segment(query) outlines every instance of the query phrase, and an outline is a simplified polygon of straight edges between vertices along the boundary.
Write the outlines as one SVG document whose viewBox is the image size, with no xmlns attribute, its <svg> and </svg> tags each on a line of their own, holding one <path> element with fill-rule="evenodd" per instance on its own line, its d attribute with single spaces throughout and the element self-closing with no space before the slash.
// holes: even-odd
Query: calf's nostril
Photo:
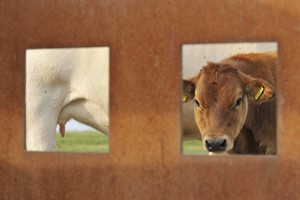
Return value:
<svg viewBox="0 0 300 200">
<path fill-rule="evenodd" d="M 220 147 L 225 149 L 226 147 L 226 140 L 224 139 L 220 141 Z"/>
<path fill-rule="evenodd" d="M 208 141 L 210 140 L 206 140 L 205 142 L 208 149 L 209 148 L 212 146 L 210 142 Z"/>
</svg>

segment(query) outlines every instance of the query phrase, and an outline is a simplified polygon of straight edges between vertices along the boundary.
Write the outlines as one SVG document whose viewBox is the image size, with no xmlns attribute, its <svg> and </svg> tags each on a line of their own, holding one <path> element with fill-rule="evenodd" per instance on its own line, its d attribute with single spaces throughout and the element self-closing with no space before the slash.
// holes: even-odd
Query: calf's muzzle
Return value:
<svg viewBox="0 0 300 200">
<path fill-rule="evenodd" d="M 227 143 L 226 139 L 207 139 L 205 142 L 206 147 L 209 152 L 218 152 L 225 151 L 227 144 Z"/>
</svg>

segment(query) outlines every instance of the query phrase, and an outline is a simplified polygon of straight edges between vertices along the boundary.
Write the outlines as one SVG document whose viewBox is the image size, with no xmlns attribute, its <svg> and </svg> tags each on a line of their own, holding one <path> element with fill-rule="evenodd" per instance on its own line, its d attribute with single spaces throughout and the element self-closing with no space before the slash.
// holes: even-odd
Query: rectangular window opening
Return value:
<svg viewBox="0 0 300 200">
<path fill-rule="evenodd" d="M 185 44 L 181 47 L 182 69 L 182 89 L 181 93 L 182 123 L 181 152 L 185 155 L 234 155 L 238 154 L 263 155 L 276 155 L 277 148 L 276 125 L 276 100 L 279 94 L 276 92 L 277 84 L 276 79 L 277 57 L 278 47 L 277 42 L 247 42 L 243 43 L 194 44 Z"/>
<path fill-rule="evenodd" d="M 109 129 L 109 47 L 90 47 L 86 48 L 66 48 L 44 49 L 26 49 L 26 87 L 25 98 L 26 106 L 25 119 L 26 123 L 25 140 L 25 150 L 30 151 L 73 152 L 100 152 L 105 153 L 109 152 L 109 145 L 108 141 Z"/>
</svg>

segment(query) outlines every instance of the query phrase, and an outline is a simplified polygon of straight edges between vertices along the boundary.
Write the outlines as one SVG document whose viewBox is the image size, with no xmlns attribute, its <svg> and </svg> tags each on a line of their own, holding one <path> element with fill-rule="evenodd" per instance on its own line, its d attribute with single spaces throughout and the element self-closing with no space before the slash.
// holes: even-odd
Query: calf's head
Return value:
<svg viewBox="0 0 300 200">
<path fill-rule="evenodd" d="M 185 102 L 192 100 L 194 101 L 194 113 L 196 122 L 202 136 L 202 140 L 204 149 L 210 152 L 215 152 L 220 153 L 228 151 L 233 148 L 235 138 L 237 137 L 245 123 L 247 116 L 249 103 L 256 104 L 260 104 L 269 101 L 275 97 L 275 92 L 272 86 L 267 81 L 249 76 L 236 69 L 226 65 L 212 63 L 208 63 L 196 76 L 187 80 L 183 80 L 183 92 L 182 101 Z"/>
</svg>

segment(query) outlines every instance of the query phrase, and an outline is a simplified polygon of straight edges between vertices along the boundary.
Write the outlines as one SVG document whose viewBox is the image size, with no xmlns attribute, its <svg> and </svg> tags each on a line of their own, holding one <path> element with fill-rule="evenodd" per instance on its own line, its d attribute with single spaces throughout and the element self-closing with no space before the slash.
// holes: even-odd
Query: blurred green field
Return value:
<svg viewBox="0 0 300 200">
<path fill-rule="evenodd" d="M 107 153 L 109 150 L 108 137 L 98 132 L 94 131 L 86 131 L 84 132 L 66 132 L 65 137 L 62 138 L 60 134 L 58 132 L 56 135 L 57 148 L 56 152 L 100 152 Z M 202 145 L 201 141 L 184 141 L 182 145 L 182 150 L 183 154 L 192 155 L 200 155 L 204 155 L 208 153 L 202 149 Z"/>
<path fill-rule="evenodd" d="M 182 144 L 182 153 L 186 155 L 208 155 L 208 152 L 204 150 L 203 151 L 203 146 L 201 141 L 197 140 L 191 140 L 187 141 L 184 141 Z"/>
<path fill-rule="evenodd" d="M 61 152 L 105 152 L 105 153 L 109 151 L 108 137 L 98 132 L 94 131 L 87 131 L 83 132 L 66 132 L 64 137 L 62 137 L 58 132 L 56 135 L 56 139 L 57 147 L 56 151 Z"/>
</svg>

